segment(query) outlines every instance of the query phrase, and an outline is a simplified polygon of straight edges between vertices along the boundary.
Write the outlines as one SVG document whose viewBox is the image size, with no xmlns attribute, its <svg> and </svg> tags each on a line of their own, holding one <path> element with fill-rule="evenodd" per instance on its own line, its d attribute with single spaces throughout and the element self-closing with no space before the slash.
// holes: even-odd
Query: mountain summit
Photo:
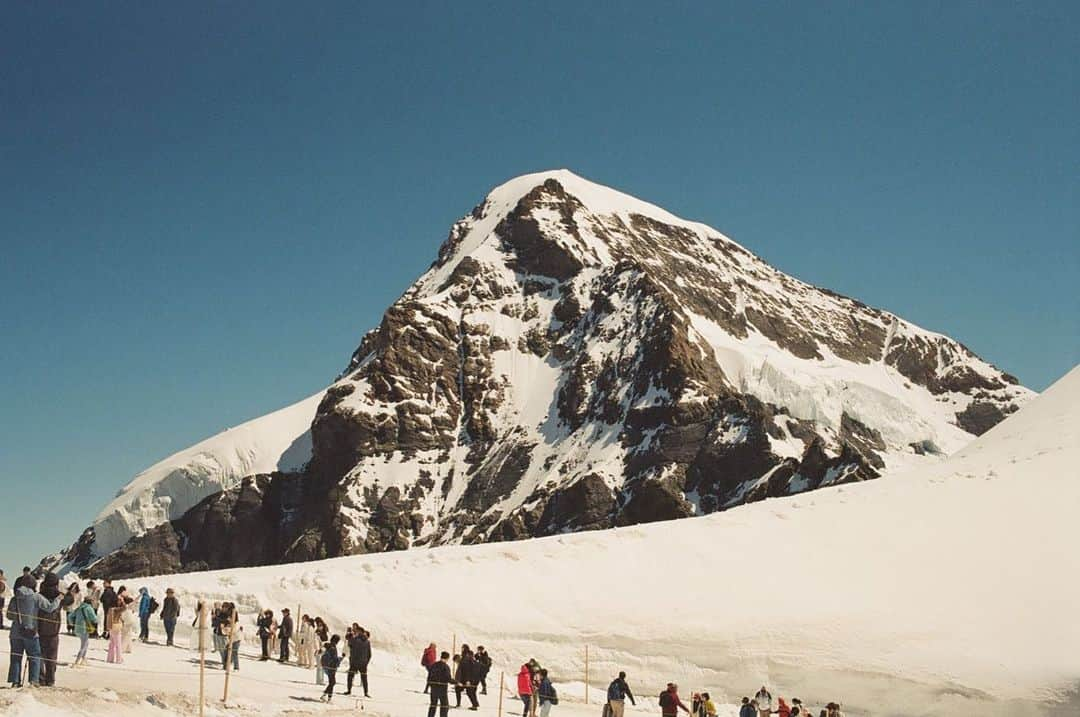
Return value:
<svg viewBox="0 0 1080 717">
<path fill-rule="evenodd" d="M 885 470 L 950 454 L 1016 410 L 1032 393 L 955 341 L 877 309 L 787 276 L 719 232 L 563 170 L 520 176 L 498 187 L 452 227 L 433 264 L 385 313 L 378 327 L 366 334 L 338 379 L 317 396 L 209 439 L 148 469 L 123 490 L 68 551 L 51 562 L 113 575 L 250 565 L 433 545 L 505 540 L 699 515 L 770 497 L 876 478 Z"/>
</svg>

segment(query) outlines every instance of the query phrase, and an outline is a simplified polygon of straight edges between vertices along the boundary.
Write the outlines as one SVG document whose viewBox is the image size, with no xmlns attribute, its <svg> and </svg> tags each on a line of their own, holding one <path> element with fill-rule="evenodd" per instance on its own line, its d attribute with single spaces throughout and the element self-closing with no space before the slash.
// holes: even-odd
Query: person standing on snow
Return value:
<svg viewBox="0 0 1080 717">
<path fill-rule="evenodd" d="M 176 623 L 180 613 L 180 608 L 179 603 L 175 596 L 173 588 L 167 588 L 166 592 L 166 596 L 163 602 L 160 615 L 166 635 L 166 646 L 173 646 Z"/>
<path fill-rule="evenodd" d="M 548 671 L 544 669 L 539 670 L 540 682 L 538 692 L 538 696 L 540 708 L 539 717 L 549 717 L 551 707 L 558 704 L 558 698 L 557 693 L 548 676 Z"/>
<path fill-rule="evenodd" d="M 260 639 L 261 647 L 261 652 L 260 661 L 270 661 L 270 639 L 272 634 L 273 612 L 269 609 L 265 609 L 259 616 L 256 623 L 257 629 L 257 634 Z M 302 645 L 299 651 L 301 655 L 300 661 L 303 666 L 302 655 L 303 648 Z M 301 627 L 301 636 L 303 631 L 303 627 Z"/>
<path fill-rule="evenodd" d="M 59 578 L 55 573 L 50 572 L 45 575 L 40 591 L 41 595 L 48 600 L 60 597 L 60 604 L 56 610 L 40 612 L 38 616 L 38 632 L 40 644 L 42 665 L 40 674 L 39 685 L 45 687 L 54 685 L 62 620 L 61 616 L 64 611 L 65 604 L 70 598 L 70 594 L 60 593 Z"/>
<path fill-rule="evenodd" d="M 371 656 L 370 634 L 365 629 L 354 623 L 352 630 L 352 637 L 348 640 L 349 658 L 349 671 L 347 677 L 347 688 L 346 695 L 351 693 L 355 673 L 359 673 L 364 694 L 364 697 L 370 697 L 369 691 L 367 671 Z"/>
<path fill-rule="evenodd" d="M 486 695 L 487 691 L 486 679 L 491 669 L 493 663 L 492 659 L 483 646 L 478 646 L 475 657 L 481 669 L 479 684 L 481 688 L 481 694 Z"/>
<path fill-rule="evenodd" d="M 279 628 L 278 635 L 280 643 L 280 657 L 278 661 L 281 663 L 287 663 L 290 657 L 289 648 L 289 643 L 293 635 L 293 622 L 288 607 L 282 610 L 282 619 Z"/>
<path fill-rule="evenodd" d="M 152 599 L 146 586 L 139 589 L 139 596 L 138 612 L 140 628 L 139 636 L 139 640 L 144 643 L 148 641 L 149 637 L 149 621 L 151 614 Z"/>
<path fill-rule="evenodd" d="M 436 644 L 432 641 L 423 652 L 421 662 L 422 667 L 430 674 L 430 670 L 437 660 Z M 429 692 L 430 686 L 429 680 L 425 685 L 424 691 L 425 695 Z"/>
<path fill-rule="evenodd" d="M 457 690 L 458 702 L 460 706 L 460 691 L 463 687 L 470 702 L 469 710 L 478 711 L 477 687 L 480 679 L 481 668 L 473 653 L 467 646 L 463 645 L 463 651 L 456 675 L 458 685 Z"/>
<path fill-rule="evenodd" d="M 338 656 L 337 650 L 337 646 L 340 640 L 340 635 L 334 635 L 329 642 L 324 644 L 324 650 L 320 662 L 321 667 L 324 671 L 327 678 L 327 685 L 321 698 L 321 701 L 330 702 L 332 698 L 333 693 L 336 682 L 336 672 L 344 656 Z"/>
<path fill-rule="evenodd" d="M 738 717 L 757 717 L 756 703 L 752 703 L 748 697 L 743 697 L 742 699 Z"/>
<path fill-rule="evenodd" d="M 104 617 L 104 628 L 101 635 L 105 639 L 109 639 L 111 634 L 112 619 L 109 613 L 118 603 L 118 598 L 112 586 L 111 580 L 105 579 L 103 582 L 103 589 L 100 601 Z"/>
<path fill-rule="evenodd" d="M 447 661 L 450 657 L 449 652 L 443 651 L 439 660 L 435 662 L 429 667 L 427 682 L 430 689 L 430 701 L 428 717 L 435 717 L 436 706 L 439 706 L 440 717 L 448 717 L 450 707 L 448 693 L 448 688 L 453 678 L 450 666 Z"/>
<path fill-rule="evenodd" d="M 674 683 L 668 683 L 667 688 L 659 696 L 659 703 L 662 713 L 662 717 L 676 717 L 678 709 L 681 709 L 689 714 L 690 710 L 680 699 L 678 693 L 678 686 Z"/>
<path fill-rule="evenodd" d="M 529 663 L 524 663 L 520 669 L 517 678 L 517 688 L 519 696 L 523 704 L 523 708 L 522 717 L 529 717 L 532 706 L 533 693 L 532 674 Z"/>
<path fill-rule="evenodd" d="M 608 705 L 613 717 L 624 717 L 625 701 L 628 697 L 632 704 L 636 706 L 634 698 L 626 680 L 626 672 L 620 671 L 618 675 L 609 685 L 607 692 Z"/>
<path fill-rule="evenodd" d="M 32 686 L 38 686 L 41 670 L 41 648 L 38 634 L 39 626 L 38 620 L 39 614 L 58 611 L 61 600 L 59 594 L 51 601 L 35 591 L 36 581 L 31 577 L 28 581 L 24 580 L 16 590 L 6 610 L 6 617 L 11 623 L 9 627 L 10 657 L 8 683 L 16 687 L 22 686 L 22 659 L 25 651 L 29 665 L 29 681 Z"/>
<path fill-rule="evenodd" d="M 767 688 L 763 685 L 754 698 L 757 705 L 757 709 L 760 717 L 768 717 L 771 713 L 772 697 Z"/>
<path fill-rule="evenodd" d="M 80 646 L 73 663 L 74 668 L 85 665 L 89 636 L 96 628 L 98 623 L 96 611 L 88 594 L 82 603 L 71 613 L 76 636 L 80 639 Z"/>
<path fill-rule="evenodd" d="M 107 650 L 107 662 L 119 664 L 123 662 L 123 637 L 126 608 L 118 603 L 108 611 L 106 618 L 109 636 L 109 642 Z"/>
</svg>

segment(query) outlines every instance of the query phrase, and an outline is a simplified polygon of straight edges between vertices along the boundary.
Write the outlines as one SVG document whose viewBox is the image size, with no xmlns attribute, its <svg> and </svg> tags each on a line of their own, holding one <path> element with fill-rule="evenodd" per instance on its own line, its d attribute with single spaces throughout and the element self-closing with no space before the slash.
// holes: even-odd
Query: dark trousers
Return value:
<svg viewBox="0 0 1080 717">
<path fill-rule="evenodd" d="M 4 616 L 5 598 L 0 597 L 0 629 L 4 628 Z"/>
<path fill-rule="evenodd" d="M 466 694 L 473 708 L 478 708 L 479 705 L 477 695 L 477 686 L 473 684 L 470 684 L 465 687 Z"/>
<path fill-rule="evenodd" d="M 359 665 L 355 666 L 351 665 L 347 677 L 347 692 L 351 694 L 355 674 L 359 673 L 364 694 L 365 697 L 369 696 L 369 692 L 367 672 L 367 665 Z"/>
<path fill-rule="evenodd" d="M 174 645 L 174 635 L 176 623 L 176 618 L 163 618 L 162 622 L 166 633 L 167 643 L 168 647 Z"/>
<path fill-rule="evenodd" d="M 290 658 L 289 647 L 289 639 L 283 636 L 279 638 L 280 646 L 280 657 L 281 661 L 287 662 Z"/>
<path fill-rule="evenodd" d="M 260 634 L 261 646 L 261 658 L 267 661 L 270 657 L 269 652 L 269 646 L 270 636 L 267 634 Z"/>
<path fill-rule="evenodd" d="M 487 694 L 487 687 L 486 682 L 487 672 L 486 669 L 480 679 L 479 686 L 480 684 L 482 694 Z"/>
<path fill-rule="evenodd" d="M 139 639 L 145 641 L 149 639 L 149 614 L 145 615 L 140 615 L 140 632 Z"/>
<path fill-rule="evenodd" d="M 327 679 L 327 684 L 323 694 L 329 695 L 333 694 L 336 683 L 336 674 L 337 670 L 334 668 L 323 668 Z"/>
<path fill-rule="evenodd" d="M 44 686 L 51 686 L 55 684 L 56 664 L 59 642 L 59 635 L 55 635 L 47 636 L 41 635 L 39 641 L 41 652 L 41 671 L 39 683 Z"/>
<path fill-rule="evenodd" d="M 450 707 L 449 703 L 447 687 L 444 685 L 432 685 L 430 692 L 430 704 L 428 713 L 428 717 L 435 717 L 436 707 L 438 704 L 440 713 L 440 717 L 448 717 Z"/>
<path fill-rule="evenodd" d="M 532 703 L 532 696 L 528 694 L 520 694 L 519 696 L 522 701 L 524 706 L 522 716 L 526 717 L 530 715 Z"/>
</svg>

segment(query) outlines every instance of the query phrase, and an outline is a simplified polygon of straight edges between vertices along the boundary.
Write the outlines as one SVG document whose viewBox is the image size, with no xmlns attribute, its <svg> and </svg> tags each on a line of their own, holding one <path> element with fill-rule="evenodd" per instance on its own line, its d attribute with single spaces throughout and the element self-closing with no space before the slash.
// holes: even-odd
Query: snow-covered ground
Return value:
<svg viewBox="0 0 1080 717">
<path fill-rule="evenodd" d="M 376 697 L 362 709 L 394 717 L 421 714 L 425 698 L 417 692 L 419 651 L 430 640 L 486 645 L 509 682 L 521 661 L 534 656 L 550 669 L 563 700 L 554 715 L 597 714 L 600 691 L 616 670 L 625 668 L 641 696 L 639 711 L 656 711 L 655 695 L 667 680 L 679 681 L 683 692 L 707 689 L 718 703 L 731 704 L 766 682 L 775 695 L 800 697 L 812 706 L 840 700 L 850 715 L 1043 714 L 1052 701 L 1072 699 L 1058 714 L 1077 714 L 1077 687 L 1080 683 L 1080 579 L 1076 572 L 1075 520 L 1080 498 L 1080 368 L 1076 368 L 1028 406 L 943 463 L 912 473 L 763 502 L 695 519 L 511 543 L 463 546 L 342 558 L 303 564 L 168 576 L 128 581 L 158 593 L 172 585 L 189 615 L 197 597 L 236 600 L 249 627 L 258 607 L 285 608 L 323 616 L 338 633 L 354 619 L 374 633 L 373 690 Z M 0 696 L 5 714 L 190 714 L 197 681 L 190 653 L 177 649 L 140 647 L 125 668 L 102 667 L 100 645 L 90 670 L 61 670 L 59 681 L 72 690 Z M 325 713 L 311 679 L 297 669 L 245 661 L 229 714 Z M 593 705 L 583 705 L 584 647 L 589 644 Z M 208 693 L 220 697 L 221 676 L 215 673 Z M 495 713 L 495 695 L 484 700 L 483 712 Z M 168 707 L 147 708 L 147 695 Z M 359 705 L 343 702 L 336 707 L 354 712 Z"/>
</svg>

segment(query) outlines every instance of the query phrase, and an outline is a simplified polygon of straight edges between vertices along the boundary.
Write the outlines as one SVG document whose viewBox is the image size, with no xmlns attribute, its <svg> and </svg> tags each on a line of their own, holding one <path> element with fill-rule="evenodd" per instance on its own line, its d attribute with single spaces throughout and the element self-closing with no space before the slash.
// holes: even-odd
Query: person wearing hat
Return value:
<svg viewBox="0 0 1080 717">
<path fill-rule="evenodd" d="M 280 644 L 280 657 L 278 661 L 281 663 L 287 663 L 290 657 L 289 648 L 289 643 L 293 633 L 293 622 L 288 608 L 282 608 L 282 620 L 279 625 L 278 633 Z"/>
<path fill-rule="evenodd" d="M 174 646 L 174 634 L 176 625 L 180 612 L 180 606 L 172 588 L 167 588 L 160 615 L 166 635 L 167 640 L 166 646 Z"/>
<path fill-rule="evenodd" d="M 36 580 L 29 575 L 15 591 L 15 594 L 7 608 L 6 615 L 11 622 L 9 639 L 11 647 L 8 682 L 14 686 L 22 686 L 22 659 L 25 651 L 29 662 L 29 681 L 33 686 L 38 686 L 41 667 L 41 648 L 38 633 L 38 617 L 40 613 L 49 613 L 59 610 L 62 597 L 58 594 L 50 601 L 36 591 Z"/>
</svg>

